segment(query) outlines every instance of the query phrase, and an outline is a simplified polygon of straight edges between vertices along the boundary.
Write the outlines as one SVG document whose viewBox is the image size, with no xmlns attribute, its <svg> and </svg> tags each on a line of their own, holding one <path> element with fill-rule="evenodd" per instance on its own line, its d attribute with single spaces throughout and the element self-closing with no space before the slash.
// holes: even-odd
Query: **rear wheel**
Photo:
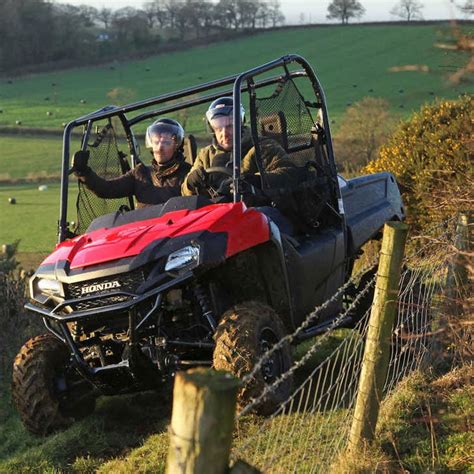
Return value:
<svg viewBox="0 0 474 474">
<path fill-rule="evenodd" d="M 216 331 L 216 344 L 213 359 L 215 369 L 228 371 L 241 378 L 250 373 L 262 356 L 276 343 L 285 336 L 286 332 L 283 324 L 274 310 L 266 305 L 256 302 L 246 302 L 237 305 L 224 313 Z M 254 376 L 252 380 L 241 389 L 238 395 L 238 405 L 242 408 L 262 393 L 265 388 L 270 386 L 290 369 L 292 363 L 290 345 L 286 344 L 281 348 L 271 354 Z M 255 406 L 254 411 L 265 416 L 272 413 L 291 395 L 292 381 L 291 375 L 272 388 L 264 398 Z"/>
<path fill-rule="evenodd" d="M 31 339 L 23 346 L 14 361 L 13 370 L 12 395 L 14 403 L 26 428 L 32 433 L 40 435 L 46 435 L 54 431 L 68 427 L 76 420 L 83 418 L 93 412 L 95 407 L 95 398 L 90 384 L 79 375 L 70 365 L 70 355 L 66 345 L 50 334 L 45 334 Z"/>
</svg>

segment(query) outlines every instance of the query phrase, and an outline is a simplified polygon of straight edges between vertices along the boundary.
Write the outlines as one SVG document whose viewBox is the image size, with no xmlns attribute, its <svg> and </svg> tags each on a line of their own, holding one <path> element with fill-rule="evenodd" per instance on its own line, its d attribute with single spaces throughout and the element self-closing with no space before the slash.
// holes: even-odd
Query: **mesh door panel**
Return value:
<svg viewBox="0 0 474 474">
<path fill-rule="evenodd" d="M 281 83 L 270 97 L 256 98 L 255 103 L 259 137 L 267 137 L 276 140 L 288 152 L 289 156 L 297 166 L 303 166 L 309 161 L 314 160 L 315 154 L 311 131 L 315 124 L 313 119 L 297 87 L 290 78 Z"/>
<path fill-rule="evenodd" d="M 111 124 L 107 124 L 97 134 L 93 143 L 87 146 L 90 152 L 89 165 L 96 174 L 105 179 L 110 179 L 118 177 L 123 174 L 115 130 Z M 106 199 L 98 197 L 83 184 L 79 181 L 79 189 L 77 201 L 77 222 L 74 232 L 80 234 L 84 233 L 89 225 L 95 218 L 105 214 L 117 211 L 122 206 L 130 206 L 129 198 L 110 199 Z"/>
</svg>

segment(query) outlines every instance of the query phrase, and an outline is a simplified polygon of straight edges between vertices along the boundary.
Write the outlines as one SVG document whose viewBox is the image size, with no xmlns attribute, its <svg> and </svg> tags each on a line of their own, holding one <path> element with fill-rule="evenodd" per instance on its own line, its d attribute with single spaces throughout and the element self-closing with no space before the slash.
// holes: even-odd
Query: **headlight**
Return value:
<svg viewBox="0 0 474 474">
<path fill-rule="evenodd" d="M 200 251 L 198 246 L 187 246 L 183 248 L 174 252 L 169 255 L 165 267 L 165 271 L 169 271 L 197 265 L 199 261 L 199 255 Z"/>
<path fill-rule="evenodd" d="M 45 279 L 40 279 L 36 282 L 38 290 L 42 293 L 49 294 L 55 296 L 61 296 L 62 292 L 62 285 L 59 281 L 55 280 Z"/>
</svg>

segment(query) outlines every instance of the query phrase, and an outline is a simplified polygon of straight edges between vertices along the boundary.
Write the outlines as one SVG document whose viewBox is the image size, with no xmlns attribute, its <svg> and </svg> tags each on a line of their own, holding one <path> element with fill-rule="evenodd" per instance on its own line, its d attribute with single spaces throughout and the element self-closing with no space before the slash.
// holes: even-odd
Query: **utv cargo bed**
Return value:
<svg viewBox="0 0 474 474">
<path fill-rule="evenodd" d="M 348 180 L 341 188 L 341 192 L 348 230 L 349 252 L 358 250 L 362 245 L 375 236 L 388 220 L 403 220 L 404 212 L 398 187 L 394 177 L 389 173 L 379 173 L 372 175 L 362 176 Z"/>
</svg>

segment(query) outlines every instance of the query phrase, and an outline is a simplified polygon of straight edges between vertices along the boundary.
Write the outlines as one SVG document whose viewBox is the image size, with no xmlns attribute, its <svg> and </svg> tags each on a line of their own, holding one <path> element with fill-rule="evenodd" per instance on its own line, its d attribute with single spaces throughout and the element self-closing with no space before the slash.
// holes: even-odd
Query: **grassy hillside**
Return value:
<svg viewBox="0 0 474 474">
<path fill-rule="evenodd" d="M 148 392 L 141 394 L 129 396 L 103 398 L 99 402 L 94 415 L 76 424 L 64 432 L 45 438 L 33 436 L 24 429 L 8 398 L 3 396 L 0 400 L 0 411 L 2 428 L 0 432 L 0 473 L 29 472 L 41 473 L 50 472 L 93 472 L 106 460 L 139 446 L 147 439 L 160 439 L 162 447 L 157 451 L 154 460 L 158 457 L 160 463 L 155 465 L 155 471 L 163 472 L 163 465 L 166 458 L 167 439 L 168 437 L 166 428 L 170 410 L 169 401 L 163 401 L 159 394 Z M 124 424 L 124 418 L 129 421 Z"/>
<path fill-rule="evenodd" d="M 68 429 L 44 438 L 32 435 L 25 430 L 8 396 L 0 396 L 0 474 L 18 472 L 70 472 L 85 473 L 94 472 L 111 473 L 147 472 L 151 473 L 164 472 L 168 447 L 168 425 L 171 412 L 172 383 L 165 383 L 161 390 L 118 396 L 100 397 L 93 415 L 76 423 Z M 321 346 L 320 350 L 297 374 L 298 380 L 302 380 L 347 337 L 348 330 L 336 330 Z M 250 415 L 245 417 L 239 426 L 238 436 L 241 440 L 234 440 L 238 448 L 246 434 L 255 433 L 266 418 Z M 309 347 L 308 343 L 304 343 L 297 348 L 297 354 L 303 355 Z M 308 415 L 308 419 L 321 415 Z M 4 389 L 0 378 L 0 390 Z"/>
<path fill-rule="evenodd" d="M 22 136 L 4 136 L 0 135 L 0 150 L 2 150 L 0 157 L 0 180 L 5 180 L 23 178 L 46 175 L 59 175 L 61 164 L 61 155 L 62 143 L 61 139 L 54 137 Z"/>
<path fill-rule="evenodd" d="M 441 40 L 449 33 L 449 26 L 432 25 L 352 26 L 319 27 L 268 32 L 242 39 L 144 59 L 94 68 L 85 68 L 12 79 L 1 83 L 0 96 L 1 105 L 0 126 L 15 126 L 15 120 L 22 120 L 22 126 L 61 128 L 61 124 L 112 102 L 106 95 L 115 88 L 127 89 L 125 93 L 119 94 L 116 102 L 121 103 L 157 95 L 233 74 L 291 52 L 301 54 L 310 61 L 319 76 L 327 96 L 331 116 L 337 119 L 349 104 L 369 95 L 386 97 L 394 110 L 409 112 L 435 96 L 454 97 L 467 89 L 472 91 L 472 84 L 454 87 L 446 82 L 446 75 L 466 59 L 461 53 L 434 48 L 434 43 Z M 389 72 L 390 67 L 416 64 L 429 66 L 429 72 Z M 202 121 L 197 119 L 188 124 L 189 131 L 202 131 Z"/>
<path fill-rule="evenodd" d="M 125 473 L 133 472 L 148 473 L 164 472 L 168 447 L 169 399 L 163 400 L 163 395 L 152 392 L 133 395 L 101 398 L 94 414 L 63 432 L 44 438 L 38 438 L 26 432 L 6 397 L 0 398 L 0 412 L 4 416 L 0 433 L 0 473 L 26 472 Z M 468 382 L 472 377 L 472 368 L 467 364 L 461 368 L 454 370 L 443 376 L 431 380 L 419 373 L 412 374 L 382 405 L 378 435 L 373 449 L 362 458 L 341 460 L 344 472 L 373 472 L 375 466 L 403 467 L 411 472 L 472 472 L 472 433 L 470 429 L 471 417 L 469 409 L 474 399 L 474 392 Z M 240 421 L 234 446 L 238 451 L 246 438 L 260 429 L 265 419 L 252 415 Z M 313 417 L 325 418 L 323 414 L 308 414 L 304 417 L 309 424 Z M 301 469 L 308 468 L 305 462 L 311 464 L 311 459 L 301 459 Z M 332 435 L 329 424 L 326 430 L 329 441 Z M 428 424 L 429 419 L 435 420 L 433 425 Z M 433 416 L 426 415 L 431 410 Z"/>
<path fill-rule="evenodd" d="M 20 238 L 19 252 L 31 252 L 50 253 L 56 243 L 57 223 L 59 216 L 59 208 L 60 188 L 59 184 L 51 184 L 46 191 L 39 191 L 37 185 L 6 186 L 0 187 L 0 244 L 13 242 Z M 77 187 L 71 186 L 69 204 L 71 219 L 74 219 L 75 193 Z M 15 197 L 17 204 L 11 205 L 8 201 L 9 197 Z"/>
</svg>

